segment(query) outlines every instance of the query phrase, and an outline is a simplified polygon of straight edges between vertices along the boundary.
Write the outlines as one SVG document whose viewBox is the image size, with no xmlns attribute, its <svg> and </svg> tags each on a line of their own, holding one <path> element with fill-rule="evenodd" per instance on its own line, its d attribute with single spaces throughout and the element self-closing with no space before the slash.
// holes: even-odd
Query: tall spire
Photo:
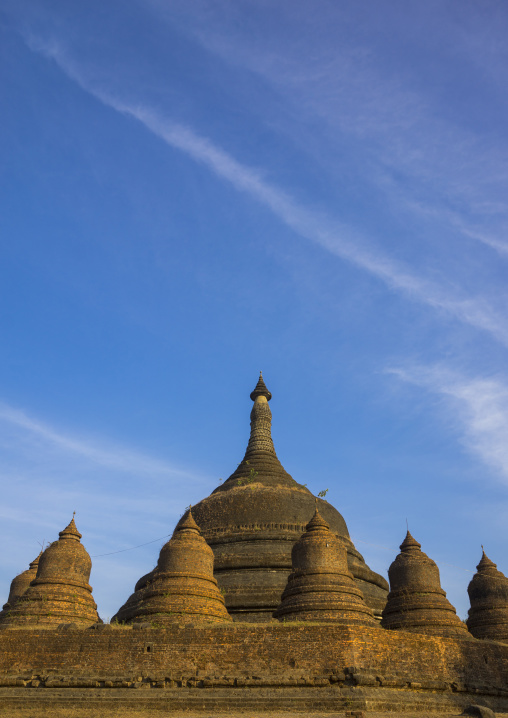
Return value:
<svg viewBox="0 0 508 718">
<path fill-rule="evenodd" d="M 293 488 L 297 486 L 293 478 L 285 471 L 276 454 L 271 434 L 272 413 L 268 404 L 273 395 L 267 388 L 261 372 L 258 381 L 250 396 L 254 403 L 250 416 L 250 435 L 247 448 L 243 459 L 230 477 L 213 492 L 219 492 L 256 483 L 260 483 L 266 486 L 285 486 Z"/>
<path fill-rule="evenodd" d="M 257 384 L 250 397 L 254 404 L 250 415 L 251 423 L 251 428 L 249 441 L 247 449 L 246 456 L 251 452 L 256 452 L 260 451 L 273 453 L 275 456 L 275 451 L 271 434 L 271 425 L 272 415 L 268 403 L 272 397 L 266 386 L 261 373 Z"/>
</svg>

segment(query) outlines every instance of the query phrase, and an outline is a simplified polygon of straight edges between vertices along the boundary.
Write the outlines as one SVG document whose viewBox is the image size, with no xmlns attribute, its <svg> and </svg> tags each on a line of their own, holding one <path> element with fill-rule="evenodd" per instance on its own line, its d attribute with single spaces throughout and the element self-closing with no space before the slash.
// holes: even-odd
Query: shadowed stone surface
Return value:
<svg viewBox="0 0 508 718">
<path fill-rule="evenodd" d="M 81 536 L 77 529 L 73 518 L 67 527 L 59 533 L 59 540 L 51 543 L 40 556 L 36 575 L 24 593 L 9 610 L 0 613 L 0 625 L 5 626 L 21 626 L 25 624 L 32 624 L 42 628 L 52 628 L 64 622 L 73 623 L 79 626 L 88 626 L 99 621 L 96 605 L 92 597 L 92 587 L 88 584 L 92 564 L 89 554 L 80 542 Z"/>
<path fill-rule="evenodd" d="M 293 571 L 290 575 L 279 606 L 273 615 L 280 620 L 301 620 L 328 621 L 350 625 L 375 624 L 372 612 L 366 605 L 361 592 L 348 569 L 346 548 L 330 530 L 329 524 L 322 518 L 316 508 L 314 515 L 306 527 L 306 531 L 294 545 L 292 551 L 292 565 Z"/>
<path fill-rule="evenodd" d="M 297 482 L 285 471 L 276 454 L 271 435 L 271 412 L 268 404 L 271 395 L 261 376 L 251 396 L 254 404 L 251 414 L 251 432 L 245 456 L 231 476 L 208 497 L 193 507 L 193 513 L 205 538 L 213 550 L 215 557 L 215 575 L 224 594 L 227 608 L 235 620 L 262 621 L 270 620 L 279 603 L 291 569 L 291 548 L 300 537 L 314 512 L 315 498 L 307 488 Z M 388 582 L 369 568 L 350 540 L 346 524 L 339 512 L 328 502 L 318 498 L 319 511 L 347 550 L 349 568 L 364 595 L 366 603 L 380 616 L 388 591 Z"/>
<path fill-rule="evenodd" d="M 414 539 L 408 530 L 405 540 L 400 547 L 401 551 L 389 568 L 390 593 L 382 617 L 382 627 L 390 629 L 396 629 L 443 636 L 456 636 L 465 638 L 469 636 L 466 627 L 457 616 L 454 608 L 446 598 L 446 593 L 441 587 L 438 566 L 421 549 L 421 545 Z"/>
<path fill-rule="evenodd" d="M 467 625 L 470 632 L 475 638 L 508 642 L 508 579 L 483 552 L 480 562 L 477 566 L 477 572 L 473 577 L 468 587 L 468 591 L 471 607 L 468 613 Z"/>
<path fill-rule="evenodd" d="M 471 704 L 464 709 L 462 715 L 469 716 L 474 716 L 477 718 L 496 718 L 494 711 L 493 711 L 487 707 L 475 704 Z"/>
<path fill-rule="evenodd" d="M 213 575 L 213 552 L 202 536 L 190 510 L 184 520 L 180 521 L 171 539 L 162 547 L 156 568 L 144 578 L 143 587 L 137 589 L 112 620 L 129 623 L 150 621 L 159 625 L 195 621 L 232 621 L 225 607 L 224 599 L 217 586 L 217 582 Z"/>
<path fill-rule="evenodd" d="M 35 559 L 29 564 L 29 568 L 18 575 L 12 580 L 9 594 L 7 602 L 3 607 L 3 611 L 8 611 L 22 595 L 24 595 L 30 584 L 36 577 L 40 557 L 42 554 L 42 550 Z"/>
</svg>

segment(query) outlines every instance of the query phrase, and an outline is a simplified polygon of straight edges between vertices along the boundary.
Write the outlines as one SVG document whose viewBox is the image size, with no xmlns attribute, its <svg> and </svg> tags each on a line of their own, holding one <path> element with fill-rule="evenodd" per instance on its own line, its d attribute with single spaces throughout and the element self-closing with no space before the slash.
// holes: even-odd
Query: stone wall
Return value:
<svg viewBox="0 0 508 718">
<path fill-rule="evenodd" d="M 166 711 L 186 708 L 227 711 L 241 703 L 244 707 L 271 710 L 289 705 L 296 709 L 339 709 L 348 706 L 363 708 L 414 710 L 418 707 L 439 708 L 461 707 L 471 702 L 480 702 L 498 710 L 508 710 L 508 645 L 478 640 L 460 640 L 386 631 L 376 626 L 356 628 L 342 626 L 294 624 L 236 624 L 208 627 L 189 626 L 160 629 L 146 627 L 42 630 L 8 629 L 0 632 L 0 704 L 13 710 L 15 706 L 72 704 L 85 696 L 89 705 L 99 704 L 97 715 L 109 715 L 105 707 L 161 705 Z"/>
</svg>

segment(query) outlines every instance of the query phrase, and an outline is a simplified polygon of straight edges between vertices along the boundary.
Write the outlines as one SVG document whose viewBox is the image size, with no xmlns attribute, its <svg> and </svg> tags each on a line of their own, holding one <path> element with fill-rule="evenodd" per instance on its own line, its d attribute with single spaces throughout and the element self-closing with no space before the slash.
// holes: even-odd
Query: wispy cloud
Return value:
<svg viewBox="0 0 508 718">
<path fill-rule="evenodd" d="M 391 289 L 401 292 L 413 300 L 442 311 L 462 322 L 489 333 L 504 345 L 508 345 L 508 328 L 503 317 L 483 299 L 459 296 L 427 279 L 416 275 L 399 263 L 369 247 L 363 238 L 351 228 L 316 210 L 310 209 L 281 189 L 268 182 L 260 171 L 243 164 L 228 153 L 188 127 L 175 123 L 147 105 L 130 103 L 115 96 L 111 90 L 102 88 L 98 81 L 88 79 L 85 74 L 57 43 L 45 44 L 32 40 L 28 43 L 31 49 L 53 59 L 65 74 L 84 90 L 109 107 L 140 122 L 144 127 L 171 147 L 180 150 L 195 161 L 204 165 L 239 191 L 245 193 L 273 212 L 275 216 L 299 235 L 318 245 L 334 256 L 348 261 L 382 281 Z"/>
<path fill-rule="evenodd" d="M 454 428 L 460 433 L 464 446 L 470 451 L 475 453 L 486 464 L 508 481 L 508 382 L 501 377 L 483 378 L 470 378 L 459 375 L 442 366 L 424 367 L 415 367 L 393 368 L 388 371 L 404 381 L 424 388 L 443 397 Z"/>
<path fill-rule="evenodd" d="M 192 478 L 191 473 L 170 465 L 163 461 L 131 450 L 121 446 L 104 446 L 92 441 L 74 437 L 29 416 L 21 410 L 0 403 L 0 422 L 16 428 L 22 431 L 25 437 L 32 437 L 67 453 L 80 456 L 87 461 L 102 467 L 144 477 L 149 476 L 171 476 L 176 479 L 187 478 Z"/>
<path fill-rule="evenodd" d="M 237 10 L 233 7 L 224 8 L 203 0 L 199 12 L 171 8 L 157 0 L 150 2 L 159 17 L 178 27 L 210 52 L 236 67 L 241 67 L 260 77 L 284 99 L 285 119 L 293 113 L 300 127 L 303 117 L 320 123 L 321 133 L 326 136 L 323 162 L 338 162 L 333 150 L 334 138 L 342 136 L 354 143 L 357 161 L 368 161 L 378 191 L 383 175 L 391 177 L 386 190 L 387 203 L 427 205 L 445 227 L 454 207 L 463 210 L 460 231 L 505 256 L 508 252 L 507 246 L 502 238 L 506 236 L 508 217 L 505 199 L 508 178 L 507 167 L 508 149 L 502 129 L 498 134 L 482 131 L 482 123 L 471 122 L 470 113 L 450 114 L 450 103 L 443 104 L 439 85 L 422 86 L 417 61 L 395 71 L 376 37 L 347 33 L 350 13 L 329 3 L 319 18 L 310 13 L 305 17 L 306 33 L 297 32 L 293 13 L 286 16 L 289 28 L 283 46 L 277 33 L 253 33 L 237 22 Z M 471 14 L 459 28 L 444 9 L 441 32 L 448 33 L 454 56 L 449 62 L 452 71 L 454 62 L 461 62 L 461 75 L 469 68 L 475 76 L 480 61 L 482 73 L 495 71 L 498 96 L 504 104 L 503 88 L 506 84 L 506 48 L 489 40 L 491 33 L 470 33 Z M 477 220 L 487 218 L 494 224 L 489 231 L 477 226 Z M 422 12 L 422 20 L 435 24 L 434 14 Z M 391 18 L 396 33 L 399 18 Z M 500 25 L 494 33 L 503 34 Z"/>
</svg>

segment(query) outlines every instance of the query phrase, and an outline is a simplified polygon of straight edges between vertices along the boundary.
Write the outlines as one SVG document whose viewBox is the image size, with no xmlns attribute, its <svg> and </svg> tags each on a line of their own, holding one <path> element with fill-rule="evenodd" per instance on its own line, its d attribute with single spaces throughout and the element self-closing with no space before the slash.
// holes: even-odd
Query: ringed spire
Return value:
<svg viewBox="0 0 508 718">
<path fill-rule="evenodd" d="M 266 397 L 267 401 L 271 401 L 272 396 L 271 392 L 267 388 L 262 375 L 262 371 L 260 371 L 260 375 L 255 389 L 251 392 L 250 397 L 252 401 L 255 401 L 258 396 L 262 396 Z"/>
</svg>

